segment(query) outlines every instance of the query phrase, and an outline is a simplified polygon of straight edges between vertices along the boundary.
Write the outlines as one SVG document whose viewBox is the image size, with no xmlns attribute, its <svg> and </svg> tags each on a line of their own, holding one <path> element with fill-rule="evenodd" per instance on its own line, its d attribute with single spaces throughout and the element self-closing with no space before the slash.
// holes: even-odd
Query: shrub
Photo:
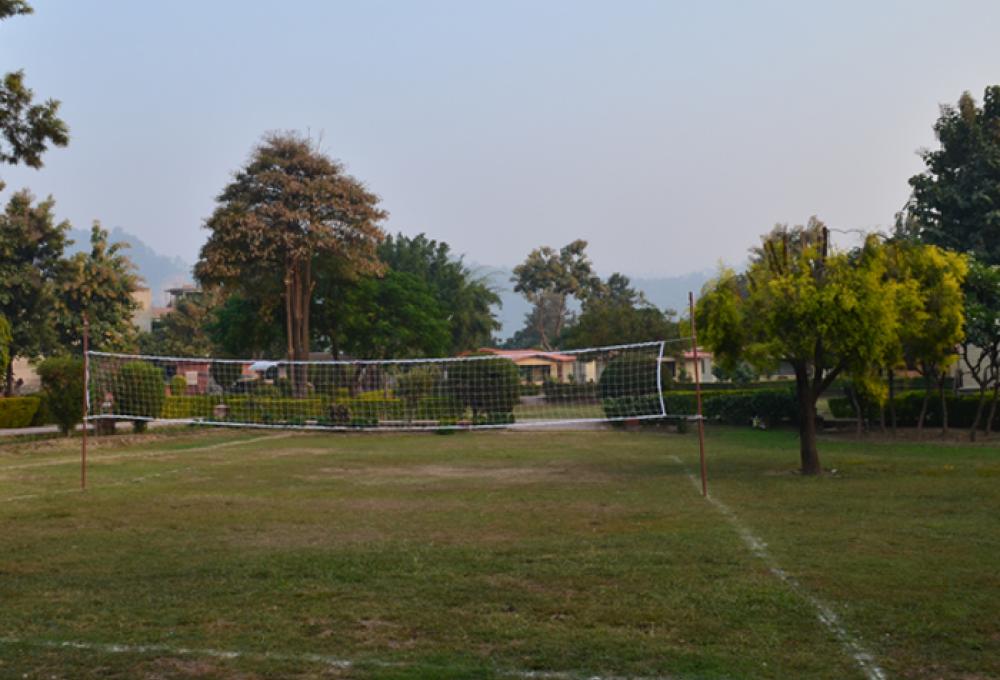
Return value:
<svg viewBox="0 0 1000 680">
<path fill-rule="evenodd" d="M 352 426 L 373 426 L 384 420 L 405 420 L 405 410 L 403 401 L 394 397 L 386 398 L 379 396 L 381 392 L 367 392 L 356 398 L 340 399 L 336 403 L 347 408 Z M 358 421 L 359 425 L 353 421 Z"/>
<path fill-rule="evenodd" d="M 449 365 L 446 371 L 445 385 L 448 392 L 464 406 L 471 409 L 474 418 L 481 414 L 513 414 L 513 410 L 519 399 L 520 389 L 520 378 L 517 366 L 510 359 L 498 358 L 487 358 L 457 362 Z"/>
<path fill-rule="evenodd" d="M 410 405 L 415 404 L 421 400 L 432 395 L 435 387 L 441 382 L 441 370 L 439 366 L 428 365 L 430 366 L 414 366 L 397 377 L 395 381 L 395 394 Z"/>
<path fill-rule="evenodd" d="M 224 401 L 229 408 L 228 419 L 234 422 L 257 423 L 280 423 L 293 424 L 306 420 L 317 420 L 328 416 L 327 400 L 317 397 L 302 398 L 302 399 L 278 397 L 262 397 L 258 395 L 231 397 Z"/>
<path fill-rule="evenodd" d="M 41 426 L 55 423 L 49 405 L 49 400 L 46 392 L 42 391 L 35 394 L 31 395 L 39 400 L 39 404 L 30 424 L 30 426 Z"/>
<path fill-rule="evenodd" d="M 597 390 L 601 400 L 616 399 L 627 397 L 653 395 L 659 398 L 660 386 L 657 379 L 658 371 L 658 357 L 645 353 L 640 354 L 627 352 L 611 360 L 600 376 Z M 671 379 L 667 373 L 661 373 L 662 389 L 667 390 L 671 385 Z"/>
<path fill-rule="evenodd" d="M 159 418 L 163 408 L 163 403 L 166 398 L 163 381 L 163 369 L 145 361 L 131 361 L 121 366 L 113 391 L 115 413 L 122 415 L 139 416 L 146 418 Z M 134 422 L 135 432 L 142 432 L 146 431 L 146 420 L 137 418 Z"/>
<path fill-rule="evenodd" d="M 425 397 L 417 402 L 410 413 L 411 418 L 417 420 L 429 420 L 452 419 L 456 421 L 464 416 L 465 408 L 457 398 L 451 397 Z"/>
<path fill-rule="evenodd" d="M 161 413 L 161 417 L 168 419 L 211 418 L 216 404 L 220 403 L 219 398 L 208 395 L 172 395 L 165 398 Z"/>
<path fill-rule="evenodd" d="M 150 419 L 158 418 L 162 411 L 166 395 L 162 369 L 144 361 L 132 361 L 122 365 L 113 391 L 115 412 L 122 415 L 139 416 Z M 147 421 L 144 419 L 136 419 L 133 424 L 136 432 L 145 432 Z"/>
<path fill-rule="evenodd" d="M 548 380 L 542 385 L 542 390 L 547 400 L 564 402 L 568 403 L 575 402 L 589 402 L 596 401 L 598 394 L 598 387 L 593 381 L 580 383 L 572 382 L 560 382 Z"/>
<path fill-rule="evenodd" d="M 531 383 L 524 383 L 519 385 L 519 396 L 536 396 L 542 393 L 542 386 Z"/>
<path fill-rule="evenodd" d="M 213 361 L 210 366 L 210 375 L 217 385 L 224 391 L 233 389 L 233 387 L 242 377 L 243 364 L 232 362 L 225 362 Z"/>
<path fill-rule="evenodd" d="M 946 398 L 950 426 L 958 428 L 970 428 L 974 421 L 979 402 L 979 395 L 960 395 L 948 394 Z M 926 393 L 922 389 L 900 393 L 894 398 L 897 424 L 904 427 L 916 427 Z M 856 413 L 848 397 L 834 397 L 827 400 L 830 409 L 835 418 L 856 418 Z M 925 426 L 940 426 L 942 422 L 940 397 L 934 392 L 928 404 Z M 871 422 L 879 419 L 880 409 L 879 404 L 867 404 L 863 410 L 863 417 Z M 1000 409 L 993 427 L 1000 428 Z M 988 414 L 988 404 L 983 416 L 984 421 Z"/>
<path fill-rule="evenodd" d="M 83 411 L 83 360 L 69 357 L 53 357 L 43 361 L 37 368 L 41 380 L 47 404 L 53 419 L 64 436 L 70 433 L 75 426 L 82 421 Z"/>
<path fill-rule="evenodd" d="M 170 392 L 172 396 L 182 396 L 186 394 L 187 388 L 187 382 L 184 376 L 177 374 L 170 381 Z"/>
<path fill-rule="evenodd" d="M 776 390 L 726 391 L 702 391 L 702 411 L 705 418 L 735 425 L 749 425 L 754 417 L 761 418 L 769 427 L 787 421 L 795 422 L 797 413 L 797 404 L 794 393 L 786 389 Z M 610 418 L 626 418 L 661 414 L 659 395 L 650 395 L 630 396 L 601 400 L 606 416 Z M 663 407 L 668 416 L 691 416 L 697 413 L 697 399 L 695 391 L 677 391 L 663 393 Z"/>
<path fill-rule="evenodd" d="M 9 397 L 0 399 L 0 429 L 13 428 L 21 428 L 29 426 L 39 407 L 40 401 L 37 397 Z"/>
</svg>

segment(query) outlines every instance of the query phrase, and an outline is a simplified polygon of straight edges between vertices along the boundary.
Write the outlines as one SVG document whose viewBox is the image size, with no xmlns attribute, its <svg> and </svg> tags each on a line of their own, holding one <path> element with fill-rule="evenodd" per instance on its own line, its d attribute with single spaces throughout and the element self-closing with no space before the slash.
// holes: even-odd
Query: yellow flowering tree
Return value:
<svg viewBox="0 0 1000 680">
<path fill-rule="evenodd" d="M 801 470 L 804 475 L 822 473 L 816 438 L 816 405 L 819 398 L 838 377 L 846 373 L 862 377 L 871 375 L 869 368 L 889 353 L 899 334 L 898 283 L 887 276 L 886 247 L 872 236 L 856 252 L 837 252 L 830 247 L 827 228 L 814 216 L 805 227 L 780 225 L 762 238 L 762 245 L 754 250 L 747 270 L 742 275 L 727 269 L 705 287 L 697 311 L 704 341 L 724 367 L 745 360 L 761 371 L 773 371 L 779 363 L 786 362 L 794 371 L 797 395 Z"/>
</svg>

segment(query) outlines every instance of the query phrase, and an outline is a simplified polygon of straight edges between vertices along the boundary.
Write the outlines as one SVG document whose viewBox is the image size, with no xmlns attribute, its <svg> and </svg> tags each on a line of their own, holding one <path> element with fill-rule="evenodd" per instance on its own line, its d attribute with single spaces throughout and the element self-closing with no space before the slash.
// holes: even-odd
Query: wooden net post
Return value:
<svg viewBox="0 0 1000 680">
<path fill-rule="evenodd" d="M 702 407 L 700 364 L 698 349 L 697 332 L 695 316 L 695 309 L 693 292 L 689 292 L 689 300 L 692 348 L 692 356 L 694 364 L 694 371 L 697 411 L 697 421 L 700 457 L 700 466 L 701 484 L 703 497 L 707 497 L 707 474 L 705 454 L 704 427 L 704 421 Z"/>
</svg>

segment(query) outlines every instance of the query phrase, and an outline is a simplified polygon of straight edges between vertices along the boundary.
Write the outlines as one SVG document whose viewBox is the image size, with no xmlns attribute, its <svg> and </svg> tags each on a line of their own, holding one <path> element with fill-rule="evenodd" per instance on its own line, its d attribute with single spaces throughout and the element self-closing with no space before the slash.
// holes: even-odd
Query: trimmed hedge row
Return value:
<svg viewBox="0 0 1000 680">
<path fill-rule="evenodd" d="M 361 426 L 373 426 L 382 421 L 461 419 L 465 414 L 465 408 L 456 399 L 445 397 L 426 397 L 410 405 L 398 398 L 385 398 L 374 392 L 355 398 L 330 399 L 326 397 L 311 397 L 300 399 L 281 397 L 262 397 L 258 395 L 221 397 L 209 395 L 166 396 L 160 417 L 171 419 L 186 419 L 191 418 L 214 419 L 216 406 L 224 403 L 227 408 L 225 420 L 233 422 L 262 423 L 282 422 L 303 424 L 307 421 L 316 421 L 323 424 Z"/>
<path fill-rule="evenodd" d="M 713 392 L 702 392 L 703 414 L 705 418 L 733 425 L 749 425 L 755 417 L 763 421 L 765 425 L 772 426 L 788 421 L 797 422 L 797 401 L 794 393 L 788 390 L 773 390 L 756 390 Z M 658 394 L 638 397 L 626 397 L 615 399 L 606 399 L 601 402 L 608 418 L 624 418 L 659 414 L 661 410 Z M 663 393 L 664 408 L 668 416 L 695 416 L 697 409 L 696 393 L 688 391 L 672 391 Z"/>
<path fill-rule="evenodd" d="M 946 398 L 948 412 L 949 426 L 967 428 L 972 426 L 979 403 L 979 395 L 958 395 L 948 394 Z M 916 426 L 926 393 L 922 391 L 909 391 L 897 395 L 894 400 L 898 425 L 906 427 Z M 849 419 L 857 418 L 849 397 L 838 397 L 828 399 L 829 407 L 834 417 Z M 942 422 L 941 403 L 937 394 L 932 394 L 928 406 L 925 426 L 940 426 Z M 877 404 L 871 403 L 864 406 L 864 416 L 869 421 L 878 421 L 880 414 L 880 410 Z M 1000 428 L 1000 408 L 993 422 L 994 428 Z M 983 421 L 989 415 L 989 403 L 987 403 L 983 415 Z"/>
<path fill-rule="evenodd" d="M 25 397 L 12 397 L 0 398 L 0 429 L 29 427 L 40 405 L 40 398 L 27 396 Z"/>
<path fill-rule="evenodd" d="M 559 382 L 548 380 L 542 384 L 542 392 L 547 400 L 566 402 L 592 402 L 598 399 L 598 385 L 592 381 L 584 383 L 568 382 Z"/>
</svg>

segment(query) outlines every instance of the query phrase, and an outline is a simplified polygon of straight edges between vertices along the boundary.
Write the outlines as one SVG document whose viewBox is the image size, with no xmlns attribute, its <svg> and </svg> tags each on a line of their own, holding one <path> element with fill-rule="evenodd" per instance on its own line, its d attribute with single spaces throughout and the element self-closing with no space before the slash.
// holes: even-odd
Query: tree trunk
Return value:
<svg viewBox="0 0 1000 680">
<path fill-rule="evenodd" d="M 14 358 L 11 354 L 10 360 L 6 368 L 4 387 L 4 397 L 11 397 L 13 394 L 13 362 Z"/>
<path fill-rule="evenodd" d="M 969 438 L 970 442 L 976 442 L 977 432 L 980 426 L 986 403 L 986 395 L 983 387 L 981 384 L 980 389 L 979 401 L 974 421 L 969 432 Z"/>
<path fill-rule="evenodd" d="M 862 438 L 863 430 L 863 416 L 862 407 L 856 391 L 855 389 L 848 387 L 847 391 L 851 400 L 856 416 L 856 438 Z"/>
<path fill-rule="evenodd" d="M 985 429 L 985 438 L 987 439 L 991 436 L 992 428 L 997 412 L 998 399 L 1000 399 L 1000 381 L 994 384 L 993 397 L 988 418 L 987 419 Z"/>
<path fill-rule="evenodd" d="M 810 383 L 806 366 L 795 366 L 799 417 L 800 443 L 800 454 L 801 472 L 805 475 L 816 475 L 822 472 L 817 449 L 816 416 L 816 403 Z"/>
<path fill-rule="evenodd" d="M 947 404 L 944 386 L 946 375 L 942 373 L 938 379 L 938 391 L 941 404 L 942 426 L 941 435 L 946 435 L 949 429 Z"/>
<path fill-rule="evenodd" d="M 924 422 L 925 421 L 930 399 L 930 392 L 929 388 L 925 393 L 917 423 L 918 438 L 922 437 Z"/>
<path fill-rule="evenodd" d="M 890 420 L 892 435 L 895 439 L 897 435 L 897 417 L 895 399 L 895 385 L 894 372 L 891 368 L 888 372 L 889 378 L 889 402 Z"/>
<path fill-rule="evenodd" d="M 288 262 L 285 279 L 286 317 L 288 359 L 292 362 L 308 361 L 309 349 L 309 308 L 312 288 L 310 263 L 307 259 Z M 292 387 L 292 394 L 297 397 L 305 397 L 307 392 L 307 365 L 293 363 L 289 365 L 288 377 Z"/>
</svg>

